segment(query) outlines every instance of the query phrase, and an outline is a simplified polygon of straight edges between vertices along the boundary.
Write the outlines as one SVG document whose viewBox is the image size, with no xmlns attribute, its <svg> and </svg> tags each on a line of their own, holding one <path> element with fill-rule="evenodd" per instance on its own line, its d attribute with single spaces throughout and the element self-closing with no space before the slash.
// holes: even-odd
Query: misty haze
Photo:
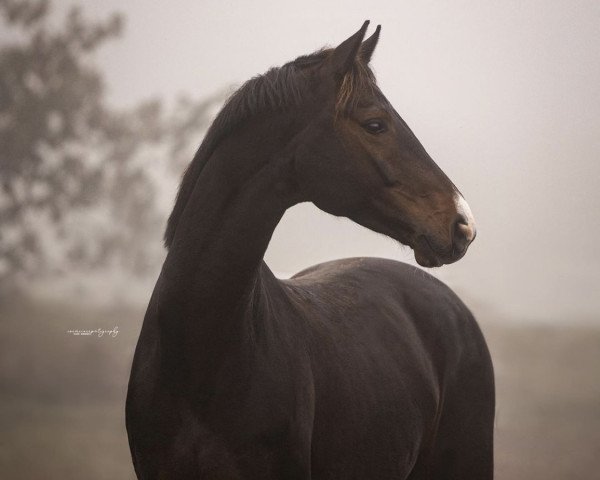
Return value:
<svg viewBox="0 0 600 480">
<path fill-rule="evenodd" d="M 590 479 L 600 467 L 600 261 L 595 244 L 600 232 L 600 4 L 591 1 L 459 2 L 306 2 L 290 4 L 266 0 L 243 3 L 209 1 L 158 2 L 76 2 L 0 1 L 0 393 L 3 429 L 0 451 L 2 469 L 10 479 L 135 478 L 124 425 L 124 404 L 133 353 L 150 295 L 165 256 L 163 234 L 180 179 L 211 122 L 229 95 L 249 78 L 347 37 L 367 19 L 382 24 L 382 39 L 371 62 L 381 89 L 433 158 L 469 202 L 477 224 L 477 238 L 460 262 L 427 271 L 452 287 L 478 319 L 491 350 L 496 378 L 495 479 Z M 278 277 L 286 278 L 313 264 L 346 257 L 371 256 L 389 258 L 416 265 L 413 249 L 303 202 L 287 211 L 272 237 L 264 260 Z"/>
</svg>

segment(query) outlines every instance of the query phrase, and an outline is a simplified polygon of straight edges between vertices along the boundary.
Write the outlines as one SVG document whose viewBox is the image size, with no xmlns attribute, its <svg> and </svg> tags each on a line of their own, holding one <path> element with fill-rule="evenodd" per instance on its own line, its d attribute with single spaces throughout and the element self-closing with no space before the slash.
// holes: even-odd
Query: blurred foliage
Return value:
<svg viewBox="0 0 600 480">
<path fill-rule="evenodd" d="M 106 41 L 118 38 L 123 28 L 123 18 L 116 14 L 103 21 L 87 21 L 78 8 L 71 8 L 60 27 L 50 20 L 50 0 L 0 0 L 0 15 L 7 40 L 0 48 L 0 287 L 36 277 L 62 274 L 75 268 L 98 268 L 110 265 L 138 274 L 154 269 L 162 259 L 160 241 L 165 214 L 158 201 L 161 176 L 177 174 L 189 160 L 200 133 L 207 125 L 213 106 L 223 99 L 222 93 L 200 101 L 184 97 L 167 113 L 159 100 L 146 101 L 131 109 L 116 109 L 107 104 L 102 72 L 94 62 L 94 54 Z"/>
</svg>

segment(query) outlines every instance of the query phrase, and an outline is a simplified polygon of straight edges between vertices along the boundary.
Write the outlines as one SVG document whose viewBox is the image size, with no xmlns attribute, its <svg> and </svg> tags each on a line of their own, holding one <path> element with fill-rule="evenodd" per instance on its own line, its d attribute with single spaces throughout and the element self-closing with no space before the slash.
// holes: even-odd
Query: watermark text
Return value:
<svg viewBox="0 0 600 480">
<path fill-rule="evenodd" d="M 118 326 L 116 326 L 109 330 L 98 328 L 100 329 L 71 329 L 65 332 L 74 336 L 96 336 L 99 338 L 106 336 L 107 337 L 113 338 L 117 337 L 118 333 L 119 333 Z"/>
</svg>

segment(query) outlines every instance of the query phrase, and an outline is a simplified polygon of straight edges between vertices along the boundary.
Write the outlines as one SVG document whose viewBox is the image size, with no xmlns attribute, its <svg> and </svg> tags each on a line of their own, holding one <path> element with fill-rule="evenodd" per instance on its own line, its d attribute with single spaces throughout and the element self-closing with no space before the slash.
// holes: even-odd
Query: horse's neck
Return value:
<svg viewBox="0 0 600 480">
<path fill-rule="evenodd" d="M 266 153 L 259 140 L 264 139 L 265 131 L 227 142 L 216 151 L 206 165 L 181 216 L 162 271 L 158 296 L 161 323 L 173 341 L 184 347 L 186 358 L 201 351 L 216 357 L 220 356 L 212 348 L 229 347 L 232 341 L 244 334 L 244 326 L 239 324 L 248 313 L 252 300 L 264 285 L 273 285 L 272 279 L 266 282 L 260 276 L 270 273 L 261 262 L 273 232 L 289 204 L 288 192 L 282 184 L 281 163 L 268 157 L 256 158 Z M 266 154 L 272 156 L 279 150 L 271 144 Z"/>
<path fill-rule="evenodd" d="M 271 165 L 266 165 L 256 171 L 248 173 L 248 178 L 240 179 L 238 174 L 233 179 L 221 174 L 218 162 L 227 160 L 214 157 L 205 168 L 209 171 L 202 174 L 180 219 L 174 239 L 166 259 L 163 273 L 168 279 L 169 289 L 175 289 L 174 295 L 181 301 L 187 296 L 202 302 L 225 302 L 230 305 L 251 288 L 272 234 L 285 210 L 283 199 L 279 198 L 275 185 L 274 170 Z"/>
</svg>

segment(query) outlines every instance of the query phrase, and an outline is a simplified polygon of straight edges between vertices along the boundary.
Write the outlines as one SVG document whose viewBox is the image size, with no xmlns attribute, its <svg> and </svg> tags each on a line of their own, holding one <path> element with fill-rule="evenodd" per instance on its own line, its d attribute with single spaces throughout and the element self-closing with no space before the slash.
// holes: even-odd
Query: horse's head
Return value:
<svg viewBox="0 0 600 480">
<path fill-rule="evenodd" d="M 463 256 L 476 233 L 473 217 L 469 207 L 458 190 L 427 153 L 419 141 L 378 88 L 368 64 L 378 40 L 380 28 L 369 38 L 362 42 L 369 22 L 365 22 L 361 29 L 334 49 L 297 59 L 295 63 L 310 83 L 313 97 L 308 108 L 311 120 L 295 140 L 294 163 L 302 198 L 311 201 L 320 208 L 334 215 L 345 216 L 370 229 L 387 235 L 413 248 L 417 262 L 422 266 L 431 267 L 454 262 Z"/>
</svg>

